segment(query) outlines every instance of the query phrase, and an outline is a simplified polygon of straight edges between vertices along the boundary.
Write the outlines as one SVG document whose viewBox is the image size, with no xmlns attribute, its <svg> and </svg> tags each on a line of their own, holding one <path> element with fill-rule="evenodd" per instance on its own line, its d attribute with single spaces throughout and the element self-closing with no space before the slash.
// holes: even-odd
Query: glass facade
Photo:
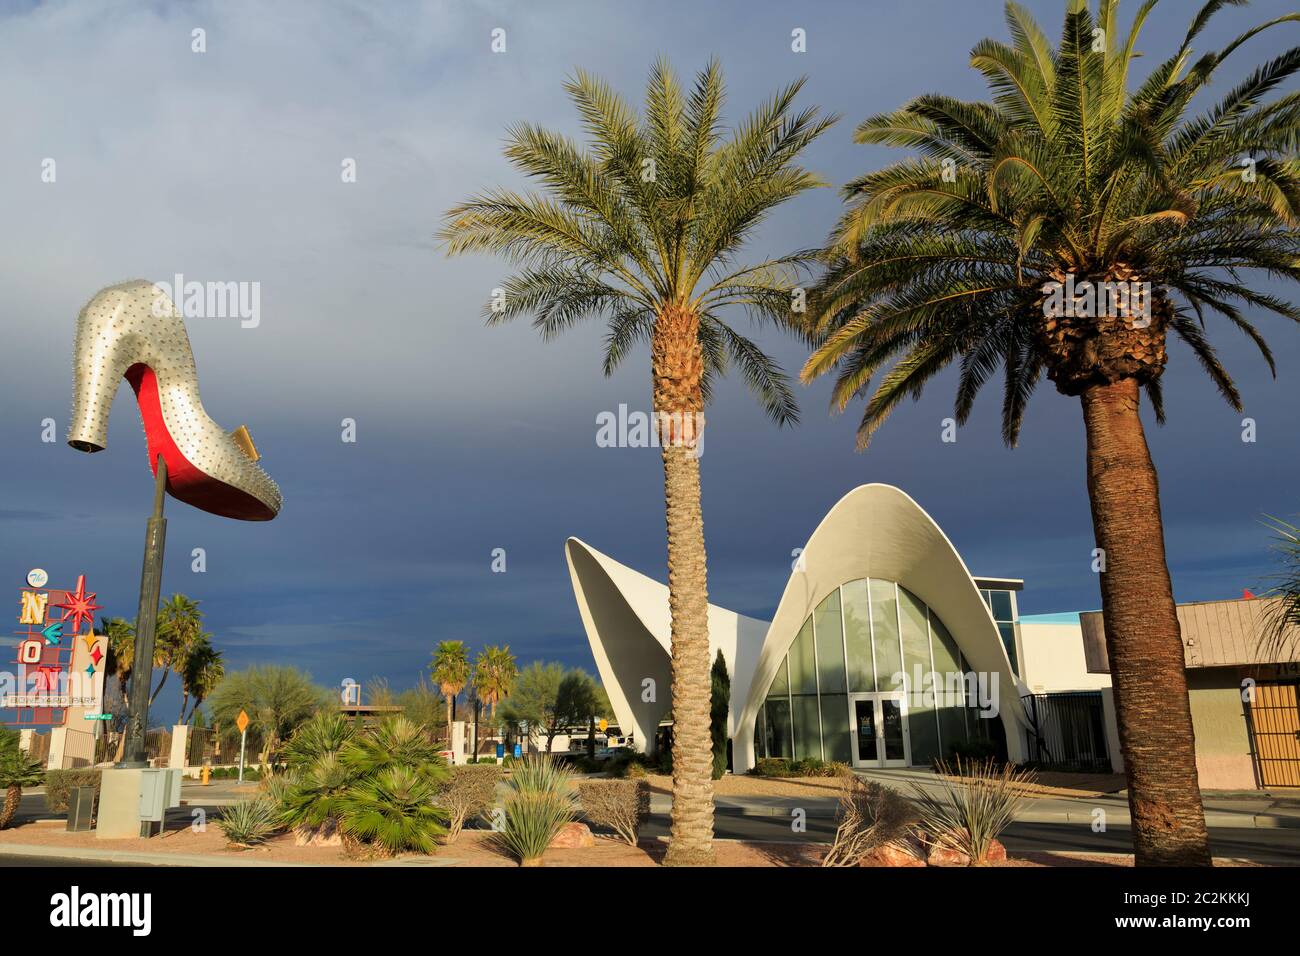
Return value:
<svg viewBox="0 0 1300 956">
<path fill-rule="evenodd" d="M 756 757 L 787 757 L 866 762 L 878 753 L 896 762 L 905 755 L 887 736 L 877 749 L 869 738 L 878 720 L 883 730 L 899 707 L 893 698 L 903 691 L 908 746 L 905 758 L 913 765 L 926 765 L 943 756 L 954 741 L 987 735 L 986 721 L 977 719 L 972 676 L 949 630 L 919 598 L 890 580 L 864 579 L 847 582 L 828 595 L 805 620 L 769 688 L 755 726 Z"/>
</svg>

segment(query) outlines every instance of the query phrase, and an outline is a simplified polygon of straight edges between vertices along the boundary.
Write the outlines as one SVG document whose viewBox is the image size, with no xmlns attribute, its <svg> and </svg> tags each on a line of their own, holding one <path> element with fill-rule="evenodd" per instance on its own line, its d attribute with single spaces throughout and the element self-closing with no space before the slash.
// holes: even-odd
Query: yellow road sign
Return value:
<svg viewBox="0 0 1300 956">
<path fill-rule="evenodd" d="M 250 718 L 242 708 L 236 720 L 236 724 L 241 733 L 245 733 L 250 722 Z"/>
<path fill-rule="evenodd" d="M 608 722 L 605 718 L 601 718 L 598 724 L 600 731 L 604 732 L 608 727 Z"/>
</svg>

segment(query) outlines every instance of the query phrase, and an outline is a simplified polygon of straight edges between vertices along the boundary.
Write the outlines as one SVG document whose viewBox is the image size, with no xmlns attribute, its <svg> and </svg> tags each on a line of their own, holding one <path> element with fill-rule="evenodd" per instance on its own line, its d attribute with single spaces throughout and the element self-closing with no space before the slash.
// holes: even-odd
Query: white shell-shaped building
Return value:
<svg viewBox="0 0 1300 956">
<path fill-rule="evenodd" d="M 745 772 L 762 756 L 838 760 L 858 767 L 928 765 L 960 742 L 985 741 L 1014 761 L 1025 759 L 1025 720 L 1010 654 L 1016 653 L 1013 625 L 988 597 L 1019 581 L 975 579 L 943 531 L 913 499 L 896 487 L 871 483 L 851 490 L 825 515 L 801 553 L 770 623 L 709 605 L 710 658 L 721 650 L 731 677 L 729 725 L 735 772 Z M 653 748 L 659 722 L 671 718 L 670 620 L 667 587 L 571 537 L 565 547 L 575 595 L 597 667 L 622 732 L 632 734 L 637 749 Z"/>
</svg>

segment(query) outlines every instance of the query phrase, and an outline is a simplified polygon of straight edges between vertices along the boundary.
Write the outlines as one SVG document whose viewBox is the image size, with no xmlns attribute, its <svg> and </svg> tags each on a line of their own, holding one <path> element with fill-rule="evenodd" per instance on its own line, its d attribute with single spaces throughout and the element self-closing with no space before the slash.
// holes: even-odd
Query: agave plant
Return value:
<svg viewBox="0 0 1300 956">
<path fill-rule="evenodd" d="M 433 853 L 438 838 L 446 832 L 447 813 L 435 804 L 437 785 L 428 775 L 410 766 L 397 765 L 389 767 L 351 786 L 339 801 L 340 829 L 347 834 L 392 854 L 410 851 Z"/>
<path fill-rule="evenodd" d="M 239 802 L 224 809 L 217 823 L 231 845 L 242 847 L 250 847 L 263 843 L 281 828 L 278 810 L 272 802 L 263 798 Z"/>
<path fill-rule="evenodd" d="M 571 775 L 557 763 L 541 755 L 531 755 L 515 765 L 507 784 L 510 791 L 505 801 L 503 825 L 492 836 L 498 846 L 526 867 L 543 866 L 543 854 L 563 827 L 574 820 L 577 814 L 577 803 L 571 788 Z"/>
</svg>

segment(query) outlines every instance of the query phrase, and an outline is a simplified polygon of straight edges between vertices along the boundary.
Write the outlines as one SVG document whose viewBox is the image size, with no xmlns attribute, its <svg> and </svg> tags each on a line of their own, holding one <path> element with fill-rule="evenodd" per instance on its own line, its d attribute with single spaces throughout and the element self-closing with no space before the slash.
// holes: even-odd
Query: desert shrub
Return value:
<svg viewBox="0 0 1300 956">
<path fill-rule="evenodd" d="M 395 854 L 407 851 L 433 852 L 438 837 L 445 833 L 446 812 L 434 803 L 440 781 L 416 767 L 394 765 L 349 786 L 338 802 L 339 827 L 342 832 L 389 854 Z"/>
<path fill-rule="evenodd" d="M 533 755 L 518 764 L 507 782 L 510 792 L 504 803 L 503 826 L 492 835 L 496 843 L 523 866 L 541 866 L 544 852 L 561 829 L 576 816 L 576 806 L 570 786 L 570 776 L 563 768 L 541 755 Z"/>
<path fill-rule="evenodd" d="M 672 774 L 671 752 L 665 751 L 652 755 L 648 755 L 629 750 L 627 750 L 603 762 L 603 767 L 611 778 L 645 778 L 649 773 Z"/>
<path fill-rule="evenodd" d="M 597 826 L 610 829 L 631 846 L 637 846 L 639 827 L 649 812 L 649 788 L 643 780 L 592 780 L 580 782 L 578 786 L 581 807 L 588 821 Z"/>
<path fill-rule="evenodd" d="M 280 829 L 278 808 L 264 797 L 240 802 L 224 809 L 217 823 L 229 843 L 239 846 L 253 846 L 264 842 Z"/>
<path fill-rule="evenodd" d="M 494 804 L 497 785 L 502 777 L 502 769 L 495 765 L 453 767 L 447 781 L 441 786 L 436 799 L 438 805 L 448 814 L 446 842 L 450 843 L 455 840 L 468 820 L 483 813 Z"/>
<path fill-rule="evenodd" d="M 827 867 L 856 866 L 872 850 L 903 838 L 918 816 L 904 797 L 896 791 L 873 781 L 869 782 L 848 771 L 842 775 L 842 783 L 836 815 L 837 829 L 831 847 L 820 865 Z"/>
<path fill-rule="evenodd" d="M 994 760 L 967 762 L 958 759 L 952 764 L 939 763 L 938 768 L 942 794 L 936 795 L 915 784 L 911 785 L 915 793 L 921 823 L 927 833 L 927 840 L 932 846 L 953 849 L 965 854 L 973 865 L 985 862 L 991 844 L 1010 824 L 1026 801 L 1022 791 L 1024 786 L 1034 780 L 1034 774 L 1009 764 L 1000 765 Z"/>
<path fill-rule="evenodd" d="M 73 788 L 91 786 L 95 788 L 98 797 L 101 781 L 101 770 L 96 768 L 83 768 L 79 769 L 47 771 L 45 775 L 45 801 L 47 810 L 53 813 L 67 813 L 70 793 Z"/>
<path fill-rule="evenodd" d="M 787 758 L 760 758 L 749 773 L 756 776 L 780 778 L 797 777 L 836 777 L 849 770 L 848 766 L 842 762 L 824 761 L 818 758 L 804 758 L 793 761 Z"/>
</svg>

